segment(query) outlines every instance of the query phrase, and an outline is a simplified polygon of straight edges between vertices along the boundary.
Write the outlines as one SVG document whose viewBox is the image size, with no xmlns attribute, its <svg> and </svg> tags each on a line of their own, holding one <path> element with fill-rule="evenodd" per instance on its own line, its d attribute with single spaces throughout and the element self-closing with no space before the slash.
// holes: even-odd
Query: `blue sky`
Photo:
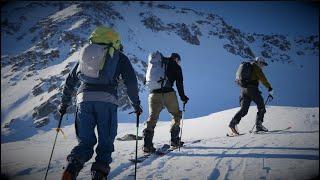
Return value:
<svg viewBox="0 0 320 180">
<path fill-rule="evenodd" d="M 223 17 L 227 23 L 246 32 L 269 33 L 280 33 L 294 36 L 299 35 L 319 34 L 319 9 L 314 3 L 302 2 L 287 2 L 282 1 L 278 2 L 274 1 L 229 1 L 218 1 L 214 2 L 206 1 L 177 1 L 175 2 L 168 2 L 177 7 L 186 7 L 194 9 L 217 14 Z"/>
</svg>

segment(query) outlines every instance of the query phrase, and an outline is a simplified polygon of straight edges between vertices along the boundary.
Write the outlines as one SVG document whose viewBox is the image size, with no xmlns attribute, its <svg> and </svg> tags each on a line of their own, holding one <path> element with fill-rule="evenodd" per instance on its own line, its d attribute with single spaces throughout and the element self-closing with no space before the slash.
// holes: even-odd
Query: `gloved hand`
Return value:
<svg viewBox="0 0 320 180">
<path fill-rule="evenodd" d="M 135 112 L 133 113 L 136 113 L 139 117 L 140 113 L 141 115 L 143 111 L 141 106 L 140 105 L 136 105 L 134 106 Z"/>
<path fill-rule="evenodd" d="M 185 105 L 188 101 L 190 99 L 186 96 L 182 96 L 181 99 L 184 103 Z"/>
<path fill-rule="evenodd" d="M 269 92 L 269 96 L 272 100 L 273 98 L 274 93 L 273 88 L 270 87 L 268 90 Z"/>
<path fill-rule="evenodd" d="M 63 116 L 66 112 L 68 106 L 64 104 L 60 104 L 58 110 L 58 111 L 60 114 L 60 116 Z"/>
</svg>

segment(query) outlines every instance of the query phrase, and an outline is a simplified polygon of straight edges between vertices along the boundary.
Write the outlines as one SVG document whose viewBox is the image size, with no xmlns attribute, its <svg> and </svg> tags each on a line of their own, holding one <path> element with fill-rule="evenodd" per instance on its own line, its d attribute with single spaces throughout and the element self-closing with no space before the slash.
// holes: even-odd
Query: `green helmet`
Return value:
<svg viewBox="0 0 320 180">
<path fill-rule="evenodd" d="M 95 44 L 99 44 L 106 45 L 110 46 L 108 51 L 111 57 L 113 56 L 114 52 L 114 50 L 118 50 L 120 49 L 120 45 L 121 43 L 119 34 L 116 32 L 111 28 L 106 27 L 102 26 L 98 26 L 92 33 L 89 38 L 90 42 Z"/>
</svg>

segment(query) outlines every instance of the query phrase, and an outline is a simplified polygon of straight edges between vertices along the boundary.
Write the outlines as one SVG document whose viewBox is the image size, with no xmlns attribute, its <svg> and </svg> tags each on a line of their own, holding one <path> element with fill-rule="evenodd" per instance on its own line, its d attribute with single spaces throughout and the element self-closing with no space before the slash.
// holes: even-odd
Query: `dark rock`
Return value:
<svg viewBox="0 0 320 180">
<path fill-rule="evenodd" d="M 182 23 L 183 24 L 176 24 L 177 28 L 177 33 L 182 39 L 191 44 L 196 45 L 200 45 L 200 42 L 197 36 L 196 35 L 192 35 L 189 29 L 186 24 Z"/>
<path fill-rule="evenodd" d="M 33 118 L 38 119 L 48 116 L 50 113 L 54 112 L 57 108 L 57 106 L 53 104 L 49 101 L 46 101 L 46 102 L 37 107 L 34 108 L 33 113 Z"/>
<path fill-rule="evenodd" d="M 17 120 L 15 119 L 11 119 L 10 121 L 4 124 L 4 128 L 9 128 L 11 124 L 15 121 Z"/>
<path fill-rule="evenodd" d="M 265 51 L 265 50 L 261 52 L 261 55 L 265 58 L 271 58 L 271 55 L 267 52 L 269 51 Z"/>
<path fill-rule="evenodd" d="M 247 46 L 244 50 L 244 53 L 249 57 L 254 58 L 255 56 L 251 49 L 248 47 Z"/>
<path fill-rule="evenodd" d="M 70 71 L 71 70 L 67 68 L 63 70 L 63 72 L 62 70 L 60 74 L 64 76 L 64 75 L 69 73 Z"/>
<path fill-rule="evenodd" d="M 157 6 L 158 8 L 167 9 L 175 9 L 176 7 L 164 4 L 158 4 Z"/>
<path fill-rule="evenodd" d="M 297 51 L 297 53 L 296 51 L 297 55 L 304 55 L 306 54 L 302 51 Z"/>
<path fill-rule="evenodd" d="M 32 90 L 32 94 L 35 96 L 37 96 L 44 92 L 44 90 L 42 88 L 43 83 L 40 83 L 36 85 Z"/>
<path fill-rule="evenodd" d="M 53 84 L 49 87 L 48 92 L 50 92 L 58 87 L 57 86 L 56 84 Z"/>
<path fill-rule="evenodd" d="M 236 52 L 235 47 L 229 44 L 226 44 L 223 46 L 224 48 L 225 49 L 229 52 L 236 55 Z"/>
<path fill-rule="evenodd" d="M 253 43 L 255 40 L 255 38 L 251 35 L 250 35 L 246 37 L 246 39 L 249 43 Z"/>
<path fill-rule="evenodd" d="M 30 77 L 34 75 L 33 74 L 32 72 L 27 74 L 26 73 L 26 77 Z"/>
<path fill-rule="evenodd" d="M 195 22 L 199 24 L 201 25 L 208 24 L 210 24 L 210 22 L 208 21 L 199 20 Z"/>
<path fill-rule="evenodd" d="M 152 15 L 148 17 L 142 20 L 142 21 L 146 27 L 150 29 L 154 32 L 163 31 L 167 29 L 164 24 L 160 19 L 160 18 L 157 17 L 153 15 Z"/>
</svg>

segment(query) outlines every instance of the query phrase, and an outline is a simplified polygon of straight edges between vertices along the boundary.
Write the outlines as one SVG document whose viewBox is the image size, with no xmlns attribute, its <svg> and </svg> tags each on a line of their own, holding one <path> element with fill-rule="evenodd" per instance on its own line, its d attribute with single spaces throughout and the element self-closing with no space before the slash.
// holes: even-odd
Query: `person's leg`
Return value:
<svg viewBox="0 0 320 180">
<path fill-rule="evenodd" d="M 73 148 L 71 152 L 67 157 L 68 163 L 67 167 L 65 172 L 68 172 L 72 174 L 72 176 L 77 176 L 79 172 L 83 167 L 84 163 L 91 159 L 91 158 L 93 154 L 93 148 L 97 141 L 95 135 L 94 130 L 96 123 L 95 116 L 94 118 L 93 111 L 93 107 L 92 103 L 88 102 L 83 102 L 77 105 L 77 111 L 76 115 L 75 124 L 76 134 L 78 142 L 78 145 Z"/>
<path fill-rule="evenodd" d="M 262 130 L 267 131 L 267 129 L 266 128 L 262 126 L 262 124 L 264 120 L 264 115 L 266 112 L 264 101 L 262 96 L 261 93 L 258 88 L 254 89 L 251 89 L 249 94 L 254 102 L 256 103 L 258 111 L 256 117 L 256 129 L 258 130 Z"/>
<path fill-rule="evenodd" d="M 241 106 L 240 109 L 235 115 L 230 122 L 229 125 L 230 128 L 235 128 L 236 125 L 240 123 L 241 118 L 245 116 L 248 112 L 250 106 L 251 100 L 249 96 L 247 95 L 247 91 L 248 90 L 244 89 L 242 91 L 241 89 L 241 94 L 239 98 L 240 106 Z"/>
<path fill-rule="evenodd" d="M 146 122 L 146 127 L 143 131 L 144 141 L 144 150 L 145 152 L 154 151 L 153 143 L 154 129 L 156 125 L 160 113 L 163 108 L 163 101 L 162 94 L 160 93 L 151 93 L 148 98 L 149 110 L 149 117 L 147 121 Z"/>
<path fill-rule="evenodd" d="M 96 157 L 91 169 L 94 174 L 92 175 L 98 176 L 100 175 L 104 177 L 108 175 L 110 170 L 110 166 L 109 165 L 112 161 L 112 156 L 111 158 L 112 153 L 114 150 L 114 140 L 117 134 L 117 106 L 111 103 L 99 102 L 97 102 L 96 101 L 94 111 L 95 109 L 95 113 L 97 120 L 98 143 L 98 144 L 96 148 Z"/>
<path fill-rule="evenodd" d="M 179 105 L 177 97 L 175 92 L 168 92 L 170 93 L 165 93 L 165 105 L 168 111 L 171 115 L 172 117 L 172 121 L 170 130 L 171 136 L 171 144 L 174 145 L 179 146 L 180 138 L 179 139 L 180 127 L 180 121 L 182 117 L 182 113 L 179 109 Z"/>
</svg>

